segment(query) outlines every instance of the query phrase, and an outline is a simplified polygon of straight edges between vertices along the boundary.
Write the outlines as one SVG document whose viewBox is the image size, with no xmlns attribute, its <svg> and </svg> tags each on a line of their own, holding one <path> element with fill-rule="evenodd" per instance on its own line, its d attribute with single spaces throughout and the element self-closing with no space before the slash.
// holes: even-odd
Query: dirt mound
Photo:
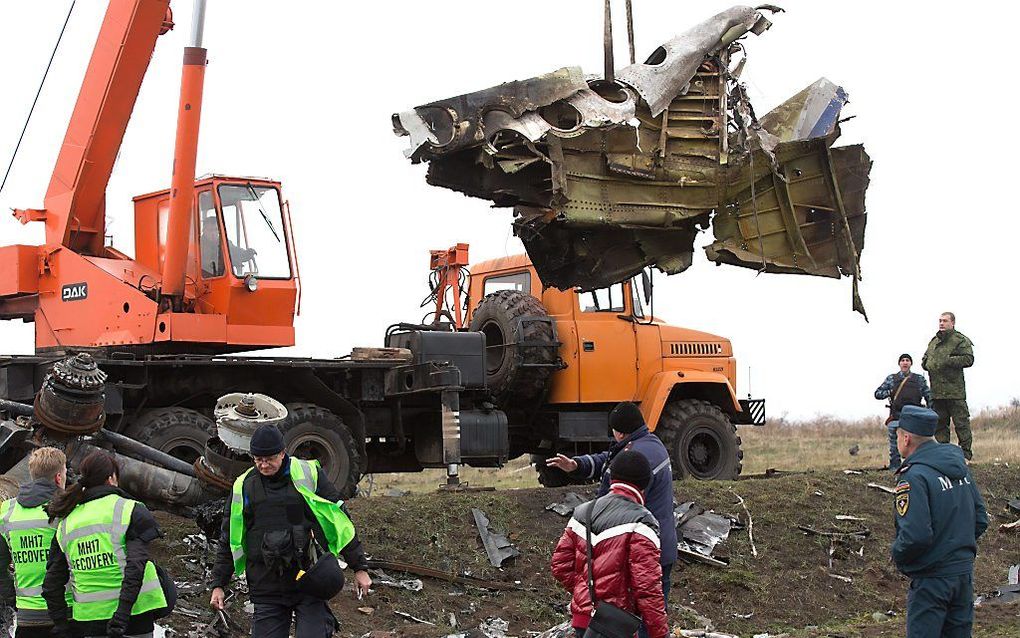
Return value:
<svg viewBox="0 0 1020 638">
<path fill-rule="evenodd" d="M 894 484 L 888 472 L 849 473 L 825 471 L 732 482 L 677 482 L 674 487 L 677 502 L 687 501 L 747 520 L 736 496 L 742 497 L 752 516 L 757 558 L 753 557 L 746 529 L 734 531 L 716 551 L 730 561 L 726 568 L 678 563 L 674 571 L 669 617 L 674 627 L 698 628 L 698 616 L 710 619 L 716 630 L 741 635 L 789 632 L 791 636 L 901 636 L 907 584 L 888 560 L 893 531 L 892 495 L 867 487 L 867 483 Z M 544 508 L 571 490 L 589 498 L 593 487 L 358 498 L 348 503 L 366 550 L 373 559 L 411 563 L 450 573 L 497 581 L 513 586 L 511 590 L 495 591 L 387 570 L 395 580 L 421 579 L 421 591 L 377 584 L 369 598 L 359 601 L 347 590 L 332 603 L 345 636 L 360 636 L 372 630 L 398 630 L 409 636 L 442 636 L 476 628 L 490 617 L 507 620 L 509 636 L 526 636 L 566 620 L 568 597 L 548 574 L 549 558 L 567 520 Z M 1005 504 L 1020 484 L 1020 469 L 978 466 L 974 474 L 988 501 L 992 524 L 982 541 L 975 576 L 976 592 L 992 592 L 1005 581 L 1008 566 L 1020 560 L 1017 538 L 996 532 L 997 525 L 1010 519 Z M 200 548 L 193 521 L 161 515 L 167 537 L 156 552 L 184 586 L 180 612 L 171 616 L 170 626 L 185 637 L 200 623 L 210 622 Z M 522 554 L 499 568 L 491 567 L 470 514 L 475 507 L 485 511 L 493 527 L 502 529 Z M 975 636 L 1015 636 L 1020 605 L 1006 606 L 983 606 L 977 610 Z M 820 531 L 853 531 L 865 528 L 871 533 L 860 541 L 831 545 L 828 536 L 806 536 L 799 524 Z M 229 616 L 246 633 L 250 616 L 240 595 L 232 601 Z M 836 520 L 838 514 L 864 520 Z M 397 612 L 434 624 L 418 623 Z"/>
</svg>

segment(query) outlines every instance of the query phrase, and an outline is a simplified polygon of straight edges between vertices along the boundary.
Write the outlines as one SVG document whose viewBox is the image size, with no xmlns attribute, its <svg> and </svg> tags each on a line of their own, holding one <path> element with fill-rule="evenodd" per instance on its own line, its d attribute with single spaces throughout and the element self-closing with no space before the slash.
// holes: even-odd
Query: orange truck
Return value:
<svg viewBox="0 0 1020 638">
<path fill-rule="evenodd" d="M 670 452 L 675 476 L 702 479 L 732 479 L 741 472 L 742 453 L 736 424 L 764 424 L 764 400 L 738 399 L 736 391 L 736 364 L 729 340 L 712 334 L 668 325 L 650 314 L 651 282 L 647 275 L 594 291 L 560 290 L 544 286 L 527 256 L 520 255 L 483 262 L 472 268 L 467 291 L 470 306 L 465 320 L 470 329 L 485 335 L 487 384 L 498 405 L 509 414 L 511 440 L 526 441 L 527 451 L 543 458 L 557 452 L 576 453 L 604 448 L 606 441 L 608 412 L 620 401 L 638 402 L 649 428 L 663 440 Z M 566 478 L 536 462 L 541 481 L 548 485 L 561 484 Z"/>
<path fill-rule="evenodd" d="M 457 484 L 461 464 L 493 467 L 519 455 L 602 449 L 610 442 L 606 415 L 617 401 L 638 400 L 648 419 L 675 452 L 678 471 L 700 478 L 729 478 L 739 472 L 739 442 L 730 425 L 755 412 L 734 395 L 734 365 L 728 340 L 669 327 L 645 315 L 631 281 L 586 295 L 543 288 L 525 259 L 483 263 L 471 278 L 467 298 L 481 300 L 468 314 L 471 330 L 457 330 L 458 321 L 394 326 L 386 334 L 386 348 L 365 348 L 337 360 L 245 356 L 236 353 L 295 344 L 293 320 L 300 305 L 300 275 L 289 209 L 278 181 L 237 176 L 194 176 L 206 59 L 202 44 L 204 0 L 195 0 L 190 41 L 184 53 L 171 187 L 134 198 L 135 242 L 133 257 L 107 243 L 106 236 L 106 187 L 157 39 L 174 26 L 169 0 L 111 0 L 41 208 L 15 210 L 19 221 L 45 225 L 44 244 L 0 246 L 0 319 L 34 321 L 36 355 L 0 357 L 0 399 L 30 403 L 53 363 L 70 352 L 90 352 L 106 374 L 106 426 L 190 463 L 200 457 L 213 430 L 212 409 L 218 396 L 234 392 L 262 392 L 286 404 L 290 414 L 282 427 L 290 453 L 320 461 L 329 478 L 350 495 L 364 473 L 446 468 L 449 484 Z M 546 484 L 563 478 L 544 475 Z"/>
</svg>

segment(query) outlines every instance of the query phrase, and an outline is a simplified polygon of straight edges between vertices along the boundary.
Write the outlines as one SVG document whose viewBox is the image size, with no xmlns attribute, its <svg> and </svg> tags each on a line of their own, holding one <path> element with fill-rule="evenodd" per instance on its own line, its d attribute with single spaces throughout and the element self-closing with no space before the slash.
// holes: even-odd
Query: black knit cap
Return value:
<svg viewBox="0 0 1020 638">
<path fill-rule="evenodd" d="M 901 354 L 897 360 L 898 362 L 904 359 L 910 360 L 913 364 L 913 360 L 910 354 L 904 353 L 905 354 Z"/>
<path fill-rule="evenodd" d="M 265 424 L 258 427 L 252 436 L 250 443 L 250 452 L 252 456 L 272 456 L 280 452 L 284 449 L 284 439 L 282 433 L 275 425 Z"/>
<path fill-rule="evenodd" d="M 650 463 L 641 453 L 631 450 L 625 450 L 616 455 L 610 466 L 610 476 L 612 481 L 622 481 L 633 485 L 642 490 L 646 489 L 650 483 L 652 477 Z"/>
<path fill-rule="evenodd" d="M 614 407 L 609 416 L 609 424 L 612 429 L 623 434 L 630 434 L 645 424 L 644 419 L 637 405 L 632 402 L 621 402 Z"/>
</svg>

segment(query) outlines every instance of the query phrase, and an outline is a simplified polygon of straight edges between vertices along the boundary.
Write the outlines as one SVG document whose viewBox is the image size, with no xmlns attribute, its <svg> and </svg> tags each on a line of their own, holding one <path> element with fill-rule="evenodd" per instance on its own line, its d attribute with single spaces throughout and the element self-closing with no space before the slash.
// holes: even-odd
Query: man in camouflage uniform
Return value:
<svg viewBox="0 0 1020 638">
<path fill-rule="evenodd" d="M 932 407 L 938 415 L 938 425 L 934 438 L 941 443 L 948 443 L 950 439 L 950 419 L 954 425 L 959 445 L 967 461 L 972 460 L 970 417 L 966 396 L 964 369 L 974 364 L 973 345 L 970 339 L 955 329 L 955 314 L 946 311 L 939 317 L 939 330 L 930 342 L 922 361 L 922 367 L 929 372 L 931 384 Z"/>
</svg>

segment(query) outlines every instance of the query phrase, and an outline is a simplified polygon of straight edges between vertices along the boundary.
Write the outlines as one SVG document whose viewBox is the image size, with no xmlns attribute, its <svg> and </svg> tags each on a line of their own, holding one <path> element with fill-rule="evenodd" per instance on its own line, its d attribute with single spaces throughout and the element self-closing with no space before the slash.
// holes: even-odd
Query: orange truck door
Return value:
<svg viewBox="0 0 1020 638">
<path fill-rule="evenodd" d="M 630 315 L 630 301 L 624 298 L 624 288 L 620 283 L 610 287 L 587 293 L 578 293 L 579 309 L 576 316 L 580 378 L 580 401 L 584 403 L 605 402 L 614 402 L 634 399 L 637 391 L 637 357 L 634 324 L 626 318 Z"/>
</svg>

